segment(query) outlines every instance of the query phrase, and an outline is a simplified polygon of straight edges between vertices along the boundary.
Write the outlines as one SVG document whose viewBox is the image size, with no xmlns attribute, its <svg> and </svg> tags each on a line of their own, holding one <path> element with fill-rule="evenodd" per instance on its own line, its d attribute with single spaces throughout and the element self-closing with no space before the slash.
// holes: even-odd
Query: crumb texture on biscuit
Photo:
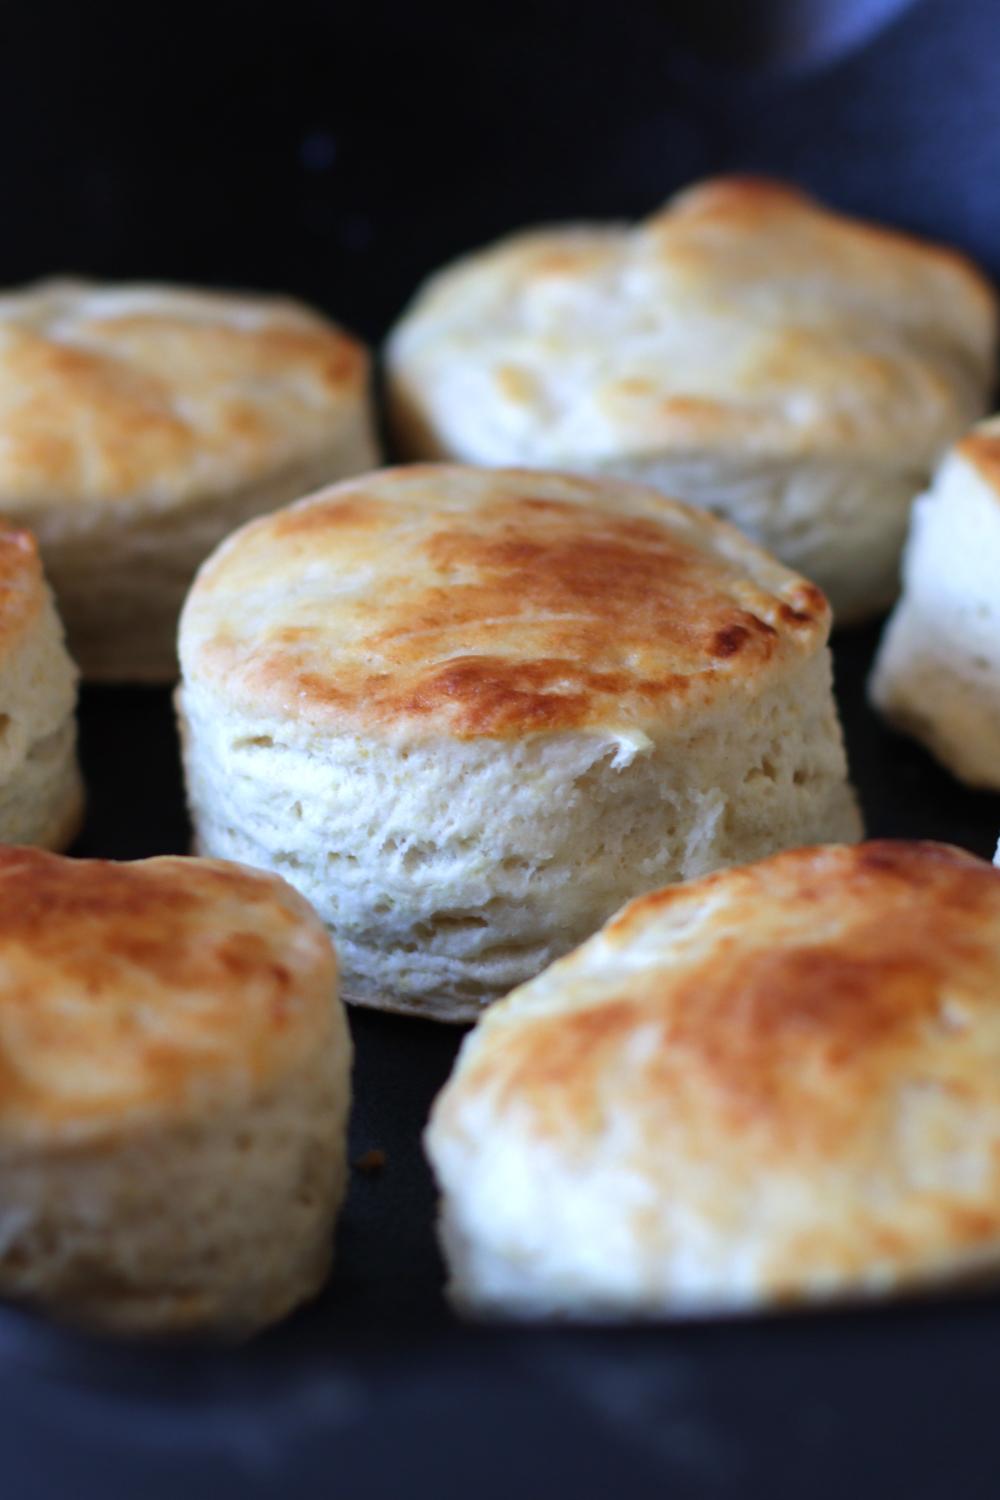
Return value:
<svg viewBox="0 0 1000 1500">
<path fill-rule="evenodd" d="M 443 1227 L 456 1299 L 474 1309 L 532 1314 L 690 1313 L 880 1293 L 979 1271 L 1000 1272 L 1000 994 L 1000 874 L 989 865 L 947 845 L 878 843 L 801 850 L 637 899 L 580 949 L 491 1009 L 463 1047 L 454 1075 L 435 1105 L 426 1143 L 444 1194 Z"/>
<path fill-rule="evenodd" d="M 82 816 L 83 790 L 77 762 L 75 715 L 78 676 L 64 644 L 62 627 L 45 580 L 35 538 L 29 533 L 0 522 L 0 842 L 64 849 L 75 836 Z"/>
<path fill-rule="evenodd" d="M 336 986 L 336 962 L 326 931 L 299 896 L 279 879 L 223 863 L 164 857 L 127 864 L 65 859 L 37 850 L 0 847 L 0 1295 L 105 1333 L 248 1335 L 317 1293 L 330 1266 L 335 1218 L 346 1186 L 346 1121 L 350 1098 L 351 1044 Z"/>
<path fill-rule="evenodd" d="M 223 545 L 202 571 L 185 608 L 181 631 L 183 682 L 178 701 L 189 801 L 200 850 L 285 874 L 308 898 L 337 938 L 346 996 L 369 1005 L 464 1020 L 587 936 L 632 894 L 805 841 L 848 840 L 861 835 L 832 694 L 828 608 L 821 593 L 719 522 L 648 490 L 554 474 L 422 466 L 365 476 L 250 526 Z"/>
<path fill-rule="evenodd" d="M 336 1215 L 346 1189 L 346 1113 L 349 1098 L 344 1055 L 324 1045 L 295 1076 L 294 1085 L 256 1095 L 241 1108 L 230 1107 L 198 1125 L 186 1121 L 122 1137 L 114 1146 L 0 1154 L 0 1295 L 97 1332 L 116 1335 L 182 1337 L 201 1333 L 243 1338 L 280 1319 L 321 1290 L 331 1266 Z"/>
<path fill-rule="evenodd" d="M 916 502 L 903 565 L 903 593 L 885 633 L 872 675 L 871 696 L 876 706 L 899 728 L 915 736 L 960 780 L 985 789 L 1000 790 L 1000 597 L 996 588 L 1000 570 L 1000 416 L 976 426 L 944 460 L 929 491 Z"/>
</svg>

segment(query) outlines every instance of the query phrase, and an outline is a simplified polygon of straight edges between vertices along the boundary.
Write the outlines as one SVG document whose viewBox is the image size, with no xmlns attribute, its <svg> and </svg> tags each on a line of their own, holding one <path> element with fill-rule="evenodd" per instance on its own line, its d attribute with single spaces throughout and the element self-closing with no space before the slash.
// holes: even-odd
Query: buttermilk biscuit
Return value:
<svg viewBox="0 0 1000 1500">
<path fill-rule="evenodd" d="M 0 522 L 0 844 L 36 844 L 51 848 L 65 848 L 76 835 L 82 817 L 83 791 L 77 763 L 75 715 L 78 676 L 65 648 L 62 630 L 31 534 Z"/>
<path fill-rule="evenodd" d="M 403 456 L 495 464 L 520 463 L 638 479 L 728 518 L 828 592 L 838 623 L 860 618 L 892 602 L 910 503 L 943 449 L 986 410 L 995 361 L 997 306 L 992 289 L 966 260 L 948 250 L 836 214 L 791 187 L 769 181 L 725 179 L 690 188 L 638 226 L 567 226 L 519 234 L 438 273 L 417 297 L 388 342 L 389 389 L 395 430 Z"/>
<path fill-rule="evenodd" d="M 872 701 L 894 724 L 916 737 L 959 778 L 973 786 L 1000 790 L 1000 416 L 975 428 L 945 459 L 929 492 L 917 501 L 904 557 L 902 597 L 890 621 L 877 658 L 871 682 Z"/>
<path fill-rule="evenodd" d="M 633 893 L 806 841 L 852 839 L 860 832 L 831 691 L 827 604 L 817 589 L 781 567 L 728 526 L 643 488 L 545 473 L 420 466 L 380 472 L 325 492 L 230 537 L 202 570 L 182 614 L 180 711 L 190 803 L 200 851 L 280 871 L 307 896 L 336 935 L 347 998 L 375 1006 L 462 1021 L 583 939 Z"/>
<path fill-rule="evenodd" d="M 0 511 L 35 531 L 65 621 L 72 652 L 87 679 L 166 681 L 176 676 L 175 634 L 178 611 L 198 563 L 231 529 L 324 483 L 370 467 L 377 459 L 371 430 L 367 355 L 359 345 L 314 312 L 286 300 L 151 286 L 103 286 L 59 280 L 0 295 Z"/>
<path fill-rule="evenodd" d="M 0 849 L 0 1294 L 101 1330 L 130 1334 L 247 1333 L 280 1317 L 319 1289 L 328 1270 L 334 1219 L 344 1188 L 350 1047 L 328 934 L 299 896 L 279 879 L 219 862 L 162 857 L 131 864 L 71 860 L 26 849 Z"/>
<path fill-rule="evenodd" d="M 473 1312 L 522 1316 L 637 1317 L 714 1313 L 882 1294 L 1000 1270 L 1000 874 L 986 863 L 945 845 L 886 843 L 790 851 L 758 864 L 637 899 L 583 947 L 491 1009 L 463 1046 L 454 1073 L 435 1105 L 425 1142 L 443 1193 L 442 1232 L 455 1302 Z"/>
</svg>

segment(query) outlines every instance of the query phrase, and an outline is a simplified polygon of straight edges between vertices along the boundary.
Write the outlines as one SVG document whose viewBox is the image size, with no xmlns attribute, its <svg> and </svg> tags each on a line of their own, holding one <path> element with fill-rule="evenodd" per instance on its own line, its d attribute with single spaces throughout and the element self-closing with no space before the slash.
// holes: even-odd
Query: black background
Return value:
<svg viewBox="0 0 1000 1500">
<path fill-rule="evenodd" d="M 576 215 L 638 215 L 699 173 L 760 168 L 790 175 L 849 209 L 952 238 L 996 267 L 1000 251 L 1000 16 L 995 0 L 631 0 L 456 5 L 282 0 L 266 9 L 248 4 L 55 4 L 39 0 L 0 10 L 0 278 L 8 282 L 62 268 L 112 276 L 158 276 L 296 290 L 372 339 L 381 336 L 422 275 L 449 256 L 522 223 Z M 861 49 L 829 59 L 825 53 L 851 25 L 863 32 Z M 863 29 L 894 8 L 901 17 L 866 41 Z M 773 66 L 787 40 L 806 67 Z"/>
<path fill-rule="evenodd" d="M 43 4 L 0 11 L 0 282 L 64 270 L 294 290 L 376 341 L 424 274 L 452 254 L 533 219 L 640 214 L 687 180 L 712 170 L 751 169 L 790 175 L 847 208 L 952 239 L 1000 271 L 1000 7 L 995 0 L 754 0 L 444 7 L 289 1 L 264 12 L 248 5 L 145 7 Z M 355 1155 L 376 1145 L 389 1153 L 382 1175 L 355 1177 L 339 1241 L 339 1269 L 320 1303 L 241 1351 L 106 1349 L 9 1311 L 0 1318 L 0 1492 L 5 1500 L 363 1496 L 713 1496 L 996 1496 L 1000 1485 L 996 1408 L 1000 1305 L 991 1297 L 829 1315 L 643 1330 L 506 1332 L 458 1327 L 440 1299 L 441 1273 L 431 1234 L 432 1190 L 417 1139 L 431 1098 L 451 1066 L 453 1032 L 357 1013 Z M 174 736 L 165 694 L 101 690 L 85 694 L 81 730 L 92 804 L 81 853 L 129 857 L 187 847 Z M 963 792 L 916 748 L 884 732 L 864 706 L 863 683 L 876 631 L 847 635 L 837 645 L 838 687 L 870 832 L 944 837 L 988 854 L 1000 825 L 1000 799 Z"/>
</svg>

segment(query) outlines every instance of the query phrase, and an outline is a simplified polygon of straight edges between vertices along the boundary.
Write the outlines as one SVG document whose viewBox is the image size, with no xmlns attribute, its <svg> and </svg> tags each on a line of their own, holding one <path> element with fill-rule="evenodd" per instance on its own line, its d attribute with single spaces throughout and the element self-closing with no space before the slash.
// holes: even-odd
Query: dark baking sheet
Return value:
<svg viewBox="0 0 1000 1500">
<path fill-rule="evenodd" d="M 351 1022 L 357 1049 L 352 1157 L 381 1148 L 387 1164 L 377 1176 L 355 1170 L 340 1232 L 336 1272 L 323 1298 L 278 1329 L 239 1349 L 147 1350 L 107 1346 L 66 1333 L 22 1313 L 0 1312 L 0 1401 L 5 1437 L 0 1492 L 6 1500 L 115 1496 L 215 1500 L 257 1495 L 378 1497 L 416 1492 L 442 1500 L 559 1494 L 642 1497 L 674 1489 L 686 1496 L 838 1497 L 875 1491 L 880 1469 L 911 1496 L 996 1497 L 1000 1483 L 994 1368 L 1000 1333 L 1000 1297 L 946 1299 L 849 1312 L 643 1329 L 490 1329 L 456 1324 L 441 1298 L 442 1273 L 432 1233 L 433 1191 L 418 1141 L 430 1102 L 449 1071 L 460 1033 L 426 1023 L 354 1011 Z M 169 696 L 159 691 L 91 690 L 83 694 L 82 750 L 92 801 L 79 853 L 127 858 L 186 849 L 188 838 Z M 963 791 L 917 748 L 885 731 L 864 704 L 864 682 L 877 631 L 847 634 L 836 645 L 838 693 L 871 834 L 943 837 L 988 856 L 1000 831 L 1000 798 Z"/>
</svg>

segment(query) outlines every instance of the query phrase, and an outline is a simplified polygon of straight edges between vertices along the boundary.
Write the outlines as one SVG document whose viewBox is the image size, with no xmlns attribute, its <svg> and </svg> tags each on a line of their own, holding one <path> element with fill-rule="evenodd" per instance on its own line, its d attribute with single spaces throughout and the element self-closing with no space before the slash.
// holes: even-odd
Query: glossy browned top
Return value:
<svg viewBox="0 0 1000 1500">
<path fill-rule="evenodd" d="M 207 685 L 246 710 L 332 726 L 402 727 L 416 733 L 445 732 L 467 738 L 593 727 L 638 726 L 696 708 L 734 685 L 750 691 L 782 665 L 820 649 L 829 630 L 829 611 L 821 593 L 714 520 L 638 487 L 525 471 L 482 471 L 446 466 L 416 466 L 363 477 L 241 530 L 205 566 L 185 609 L 180 641 L 186 682 Z"/>
<path fill-rule="evenodd" d="M 828 208 L 796 185 L 783 180 L 749 174 L 707 179 L 677 193 L 660 213 L 663 219 L 670 217 L 690 223 L 717 221 L 727 233 L 746 232 L 752 234 L 764 232 L 775 222 L 813 219 L 827 231 L 830 255 L 840 252 L 846 274 L 853 268 L 867 272 L 873 267 L 869 256 L 883 256 L 888 270 L 900 277 L 909 266 L 937 263 L 958 275 L 968 296 L 977 298 L 984 318 L 996 317 L 996 294 L 984 274 L 967 255 L 948 245 L 918 237 L 888 225 L 851 217 Z M 792 258 L 799 247 L 793 240 L 785 246 Z"/>
<path fill-rule="evenodd" d="M 935 844 L 877 841 L 855 846 L 805 849 L 638 898 L 589 943 L 517 995 L 535 994 L 535 1015 L 512 1000 L 509 1014 L 497 1017 L 491 1048 L 480 1047 L 480 1067 L 522 1103 L 528 1100 L 555 1130 L 574 1129 L 590 1117 L 589 1102 L 636 1028 L 653 1023 L 659 1039 L 644 1076 L 642 1106 L 666 1114 L 689 1111 L 710 1123 L 712 1134 L 754 1130 L 781 1153 L 839 1151 L 855 1128 L 865 1129 L 886 1088 L 940 1048 L 961 1052 L 946 1041 L 983 1023 L 1000 1046 L 1000 872 L 964 852 Z"/>
<path fill-rule="evenodd" d="M 852 1275 L 892 1261 L 914 1265 L 996 1244 L 1000 1231 L 1000 870 L 942 844 L 880 842 L 799 850 L 635 900 L 593 940 L 485 1014 L 435 1112 L 434 1132 L 460 1138 L 488 1115 L 494 1128 L 558 1153 L 583 1173 L 615 1145 L 617 1165 L 663 1195 L 648 1235 L 664 1235 L 669 1203 L 735 1235 L 777 1286 L 790 1293 L 818 1268 Z"/>
<path fill-rule="evenodd" d="M 10 1139 L 36 1132 L 83 1132 L 138 1115 L 192 1113 L 222 1105 L 279 1078 L 328 1032 L 335 991 L 335 962 L 329 939 L 309 907 L 282 880 L 216 861 L 165 857 L 125 864 L 66 858 L 33 849 L 0 846 L 0 1130 Z"/>
<path fill-rule="evenodd" d="M 605 929 L 604 942 L 615 951 L 657 940 L 653 927 L 662 920 L 662 968 L 645 971 L 634 986 L 626 981 L 600 1006 L 547 1022 L 512 1089 L 526 1081 L 544 1093 L 556 1082 L 572 1090 L 592 1088 L 609 1055 L 652 1008 L 663 1018 L 662 1043 L 649 1078 L 665 1099 L 676 1089 L 693 1102 L 694 1091 L 706 1092 L 726 1129 L 763 1128 L 779 1143 L 793 1130 L 798 1146 L 835 1151 L 856 1114 L 863 1115 L 901 1066 L 951 1025 L 943 1005 L 950 991 L 974 987 L 977 1006 L 993 1012 L 1000 1027 L 1000 873 L 970 856 L 943 846 L 873 842 L 844 850 L 793 851 L 752 868 L 639 899 Z M 703 948 L 689 935 L 679 956 L 670 950 L 671 930 L 700 899 L 708 912 Z"/>
</svg>

